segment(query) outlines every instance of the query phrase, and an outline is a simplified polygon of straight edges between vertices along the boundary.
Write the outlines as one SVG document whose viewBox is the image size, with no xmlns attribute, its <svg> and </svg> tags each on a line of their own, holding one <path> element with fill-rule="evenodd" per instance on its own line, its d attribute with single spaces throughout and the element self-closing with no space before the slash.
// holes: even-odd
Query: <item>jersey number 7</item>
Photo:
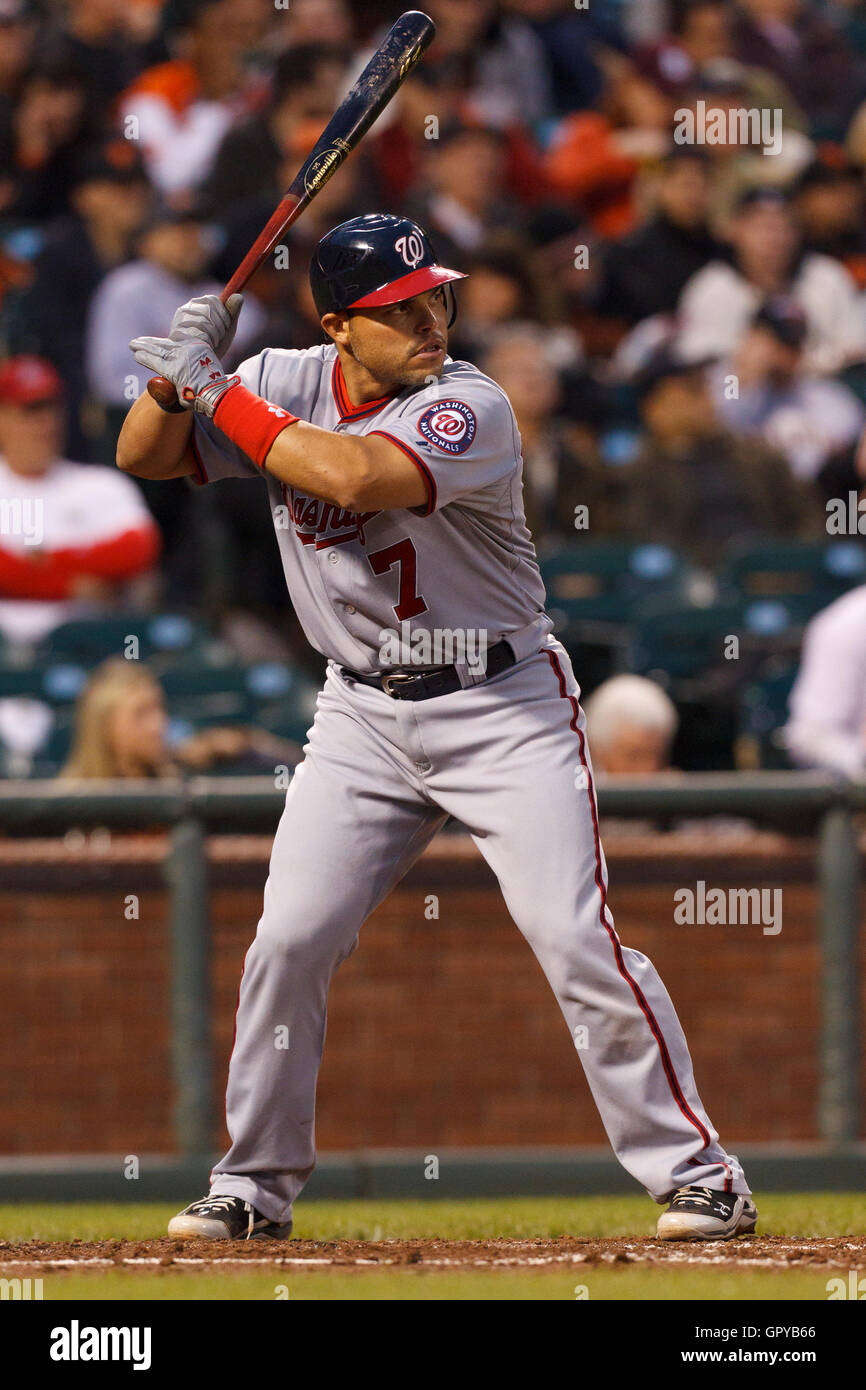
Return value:
<svg viewBox="0 0 866 1390">
<path fill-rule="evenodd" d="M 394 607 L 395 616 L 400 622 L 416 617 L 427 610 L 427 605 L 422 595 L 417 592 L 417 556 L 413 542 L 407 538 L 381 550 L 368 554 L 367 558 L 374 573 L 378 576 L 385 575 L 393 566 L 398 566 L 399 584 L 399 601 Z"/>
</svg>

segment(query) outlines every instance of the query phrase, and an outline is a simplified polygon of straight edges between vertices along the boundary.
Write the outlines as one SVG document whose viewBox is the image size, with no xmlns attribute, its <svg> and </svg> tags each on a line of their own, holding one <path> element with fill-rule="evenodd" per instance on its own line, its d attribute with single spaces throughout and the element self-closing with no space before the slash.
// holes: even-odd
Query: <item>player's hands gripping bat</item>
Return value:
<svg viewBox="0 0 866 1390">
<path fill-rule="evenodd" d="M 409 11 L 397 20 L 366 68 L 337 111 L 264 228 L 220 295 L 224 305 L 242 289 L 287 231 L 356 146 L 384 110 L 428 47 L 436 32 L 434 22 L 423 12 Z M 165 411 L 176 412 L 182 410 L 173 383 L 158 375 L 148 382 L 148 392 Z"/>
<path fill-rule="evenodd" d="M 225 304 L 217 295 L 196 296 L 177 309 L 173 317 L 168 336 L 175 341 L 194 339 L 204 342 L 221 358 L 226 355 L 234 339 L 238 318 L 243 302 L 243 297 L 240 293 L 230 296 Z"/>
<path fill-rule="evenodd" d="M 159 379 L 169 382 L 177 400 L 177 410 L 190 409 L 211 419 L 221 397 L 241 379 L 237 376 L 227 376 L 221 362 L 204 341 L 193 338 L 178 339 L 144 336 L 132 340 L 130 346 L 138 363 L 147 368 L 162 373 Z"/>
</svg>

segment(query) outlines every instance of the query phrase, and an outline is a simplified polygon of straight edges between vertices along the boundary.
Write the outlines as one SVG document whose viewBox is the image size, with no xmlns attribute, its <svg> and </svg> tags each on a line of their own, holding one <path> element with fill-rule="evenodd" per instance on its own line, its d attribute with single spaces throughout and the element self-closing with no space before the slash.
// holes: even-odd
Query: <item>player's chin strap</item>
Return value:
<svg viewBox="0 0 866 1390">
<path fill-rule="evenodd" d="M 452 283 L 448 282 L 445 286 L 446 296 L 446 302 L 450 302 L 449 316 L 447 326 L 450 329 L 456 321 L 458 310 L 456 294 Z"/>
</svg>

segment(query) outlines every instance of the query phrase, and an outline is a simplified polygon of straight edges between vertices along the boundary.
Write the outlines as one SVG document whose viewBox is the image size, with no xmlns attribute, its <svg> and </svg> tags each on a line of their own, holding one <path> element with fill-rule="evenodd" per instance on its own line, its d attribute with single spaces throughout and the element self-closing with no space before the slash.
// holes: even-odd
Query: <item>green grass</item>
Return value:
<svg viewBox="0 0 866 1390">
<path fill-rule="evenodd" d="M 653 1235 L 660 1208 L 640 1194 L 626 1197 L 476 1199 L 439 1201 L 340 1201 L 300 1202 L 295 1213 L 294 1233 L 298 1238 L 319 1240 L 411 1238 L 479 1239 L 490 1238 L 549 1238 L 568 1234 L 600 1238 Z M 167 1222 L 178 1208 L 170 1204 L 89 1204 L 28 1204 L 0 1206 L 0 1240 L 58 1240 L 145 1239 L 165 1235 Z M 797 1237 L 866 1236 L 866 1193 L 822 1193 L 757 1195 L 760 1215 L 758 1233 Z"/>
<path fill-rule="evenodd" d="M 218 1274 L 115 1272 L 45 1276 L 44 1300 L 74 1302 L 101 1299 L 121 1301 L 185 1300 L 228 1301 L 275 1301 L 277 1294 L 292 1301 L 577 1301 L 706 1300 L 814 1301 L 827 1299 L 827 1271 L 755 1271 L 725 1274 L 712 1269 L 582 1269 L 578 1267 L 565 1271 L 505 1269 L 443 1272 L 418 1270 L 334 1271 L 299 1272 L 294 1268 L 255 1273 L 237 1272 Z"/>
<path fill-rule="evenodd" d="M 285 1285 L 290 1300 L 575 1300 L 578 1287 L 585 1286 L 590 1300 L 768 1299 L 775 1300 L 825 1300 L 828 1271 L 747 1269 L 740 1272 L 728 1269 L 626 1266 L 575 1268 L 487 1269 L 442 1272 L 414 1268 L 369 1270 L 300 1270 L 296 1267 L 201 1273 L 168 1268 L 44 1273 L 44 1298 L 51 1300 L 151 1300 L 156 1299 L 275 1300 L 277 1287 Z M 344 1201 L 300 1203 L 296 1215 L 296 1236 L 317 1240 L 412 1238 L 484 1239 L 489 1237 L 542 1238 L 571 1234 L 592 1237 L 653 1235 L 658 1208 L 638 1194 L 633 1197 L 541 1198 L 446 1201 Z M 0 1237 L 3 1241 L 140 1239 L 162 1236 L 175 1207 L 155 1204 L 77 1204 L 57 1205 L 0 1205 Z M 866 1235 L 866 1194 L 808 1194 L 757 1195 L 761 1216 L 758 1233 L 804 1238 Z"/>
</svg>

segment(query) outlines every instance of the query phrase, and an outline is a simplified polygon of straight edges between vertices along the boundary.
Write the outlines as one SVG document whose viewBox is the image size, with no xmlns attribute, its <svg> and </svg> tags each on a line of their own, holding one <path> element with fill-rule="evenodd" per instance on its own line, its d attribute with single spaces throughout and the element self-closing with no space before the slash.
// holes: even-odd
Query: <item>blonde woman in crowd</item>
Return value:
<svg viewBox="0 0 866 1390">
<path fill-rule="evenodd" d="M 168 720 L 162 687 L 145 664 L 112 657 L 94 670 L 79 700 L 71 753 L 60 775 L 63 779 L 150 778 L 227 769 L 227 765 L 242 763 L 245 771 L 271 770 L 278 764 L 294 765 L 302 756 L 299 746 L 261 730 L 234 726 L 204 730 L 170 750 L 167 741 Z"/>
</svg>

